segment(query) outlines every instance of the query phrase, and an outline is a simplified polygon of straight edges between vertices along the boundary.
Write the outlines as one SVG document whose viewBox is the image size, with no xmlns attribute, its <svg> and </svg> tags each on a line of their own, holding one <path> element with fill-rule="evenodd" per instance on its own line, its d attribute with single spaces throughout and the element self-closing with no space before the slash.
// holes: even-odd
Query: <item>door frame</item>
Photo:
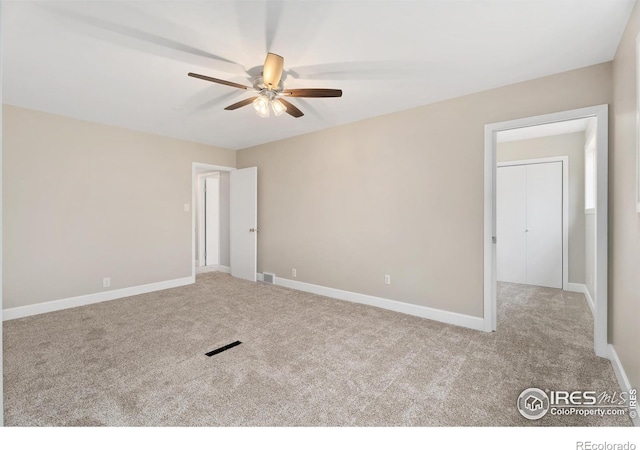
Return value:
<svg viewBox="0 0 640 450">
<path fill-rule="evenodd" d="M 496 331 L 497 316 L 496 251 L 496 166 L 497 132 L 507 130 L 570 120 L 594 117 L 597 119 L 596 154 L 596 227 L 594 319 L 594 351 L 597 356 L 607 357 L 608 340 L 607 333 L 608 300 L 607 295 L 608 281 L 608 127 L 608 104 L 594 106 L 489 124 L 484 127 L 484 303 L 484 330 L 488 332 Z"/>
<path fill-rule="evenodd" d="M 196 217 L 197 189 L 198 170 L 204 169 L 207 171 L 230 172 L 236 170 L 236 168 L 226 166 L 216 165 L 205 163 L 192 162 L 191 190 L 192 194 L 191 201 L 191 228 L 192 232 L 191 245 L 192 252 L 191 253 L 191 261 L 192 271 L 191 276 L 195 281 L 196 269 L 196 225 L 197 217 Z"/>
<path fill-rule="evenodd" d="M 540 164 L 558 162 L 562 162 L 562 253 L 562 290 L 569 290 L 568 271 L 568 262 L 569 258 L 568 247 L 568 227 L 569 207 L 568 203 L 569 197 L 569 156 L 554 156 L 549 157 L 521 160 L 503 161 L 496 164 L 498 168 L 523 165 Z"/>
<path fill-rule="evenodd" d="M 207 267 L 205 255 L 206 251 L 206 243 L 209 238 L 206 232 L 206 217 L 207 213 L 206 204 L 206 192 L 205 190 L 207 178 L 213 178 L 218 179 L 218 189 L 220 184 L 220 171 L 210 172 L 207 171 L 196 175 L 196 192 L 197 190 L 196 201 L 197 205 L 196 216 L 197 242 L 196 251 L 197 267 Z M 218 242 L 220 239 L 220 220 L 218 226 Z M 220 259 L 220 249 L 218 245 L 218 262 Z M 218 207 L 220 210 L 219 199 L 218 199 Z"/>
</svg>

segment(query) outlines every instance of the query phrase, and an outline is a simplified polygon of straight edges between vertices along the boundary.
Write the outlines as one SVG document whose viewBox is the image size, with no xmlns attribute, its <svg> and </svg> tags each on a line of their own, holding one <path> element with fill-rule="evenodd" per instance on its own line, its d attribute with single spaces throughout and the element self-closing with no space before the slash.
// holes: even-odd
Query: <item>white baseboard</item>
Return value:
<svg viewBox="0 0 640 450">
<path fill-rule="evenodd" d="M 593 300 L 586 285 L 578 283 L 567 283 L 567 285 L 565 288 L 566 291 L 575 292 L 581 293 L 585 295 L 587 301 L 593 315 L 595 312 L 595 305 Z"/>
<path fill-rule="evenodd" d="M 125 288 L 101 292 L 69 298 L 51 301 L 30 305 L 5 309 L 3 311 L 2 320 L 4 321 L 71 308 L 81 306 L 147 293 L 192 284 L 196 281 L 193 276 Z"/>
<path fill-rule="evenodd" d="M 276 285 L 333 298 L 367 305 L 411 315 L 472 329 L 480 331 L 484 331 L 484 322 L 483 318 L 475 317 L 466 315 L 397 301 L 343 290 L 311 284 L 278 277 L 275 278 Z M 258 281 L 263 281 L 263 275 L 258 272 L 257 277 Z"/>
<path fill-rule="evenodd" d="M 586 288 L 587 287 L 583 284 L 578 283 L 574 283 L 568 282 L 564 289 L 565 291 L 583 293 Z"/>
<path fill-rule="evenodd" d="M 204 266 L 196 267 L 196 274 L 215 272 L 219 270 L 219 266 L 217 265 L 210 265 L 208 266 Z"/>
<path fill-rule="evenodd" d="M 611 362 L 612 366 L 620 387 L 622 391 L 629 392 L 632 387 L 627 376 L 625 371 L 614 347 L 612 344 L 608 344 L 608 349 L 609 353 L 608 357 Z M 635 427 L 640 427 L 640 417 L 635 416 L 632 420 Z M 640 413 L 640 408 L 637 408 L 636 412 Z"/>
<path fill-rule="evenodd" d="M 230 268 L 229 266 L 219 265 L 209 265 L 211 266 L 206 266 L 196 267 L 196 274 L 206 273 L 211 272 L 215 272 L 230 273 Z"/>
<path fill-rule="evenodd" d="M 587 301 L 593 315 L 594 314 L 595 316 L 595 305 L 594 301 L 591 296 L 588 289 L 585 287 L 584 294 L 587 300 Z"/>
</svg>

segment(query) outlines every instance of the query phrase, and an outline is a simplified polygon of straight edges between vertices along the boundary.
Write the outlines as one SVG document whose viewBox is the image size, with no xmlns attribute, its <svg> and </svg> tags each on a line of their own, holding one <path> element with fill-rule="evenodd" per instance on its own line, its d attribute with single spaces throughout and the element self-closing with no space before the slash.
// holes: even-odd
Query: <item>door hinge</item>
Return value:
<svg viewBox="0 0 640 450">
<path fill-rule="evenodd" d="M 492 243 L 495 243 L 493 244 L 497 243 L 497 240 L 496 236 L 492 236 Z"/>
</svg>

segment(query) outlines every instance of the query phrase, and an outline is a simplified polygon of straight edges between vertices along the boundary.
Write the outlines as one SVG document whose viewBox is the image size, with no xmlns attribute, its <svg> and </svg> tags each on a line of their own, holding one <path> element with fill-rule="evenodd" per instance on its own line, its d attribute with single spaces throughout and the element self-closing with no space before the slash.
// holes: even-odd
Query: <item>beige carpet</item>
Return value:
<svg viewBox="0 0 640 450">
<path fill-rule="evenodd" d="M 240 281 L 221 273 L 200 274 L 195 285 L 5 322 L 4 330 L 5 416 L 6 425 L 122 426 L 157 425 L 196 426 L 330 425 L 345 426 L 396 425 L 442 426 L 501 425 L 631 425 L 628 417 L 553 417 L 549 414 L 535 423 L 521 417 L 515 407 L 517 397 L 524 388 L 619 390 L 609 361 L 592 356 L 592 316 L 582 295 L 557 290 L 502 283 L 499 289 L 499 332 L 479 332 L 379 309 L 263 284 Z M 237 340 L 243 344 L 209 358 L 204 353 Z"/>
</svg>

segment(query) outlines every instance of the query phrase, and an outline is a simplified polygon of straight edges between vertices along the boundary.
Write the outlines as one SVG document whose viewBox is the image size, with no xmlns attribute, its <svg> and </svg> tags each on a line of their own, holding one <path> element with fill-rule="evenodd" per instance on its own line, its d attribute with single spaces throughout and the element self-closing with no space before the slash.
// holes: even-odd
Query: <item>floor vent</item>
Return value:
<svg viewBox="0 0 640 450">
<path fill-rule="evenodd" d="M 232 343 L 214 350 L 207 353 L 205 355 L 209 357 L 227 350 L 241 344 L 241 342 L 240 341 L 236 341 Z"/>
<path fill-rule="evenodd" d="M 270 284 L 275 284 L 275 274 L 273 273 L 264 272 L 263 275 L 263 281 Z"/>
</svg>

